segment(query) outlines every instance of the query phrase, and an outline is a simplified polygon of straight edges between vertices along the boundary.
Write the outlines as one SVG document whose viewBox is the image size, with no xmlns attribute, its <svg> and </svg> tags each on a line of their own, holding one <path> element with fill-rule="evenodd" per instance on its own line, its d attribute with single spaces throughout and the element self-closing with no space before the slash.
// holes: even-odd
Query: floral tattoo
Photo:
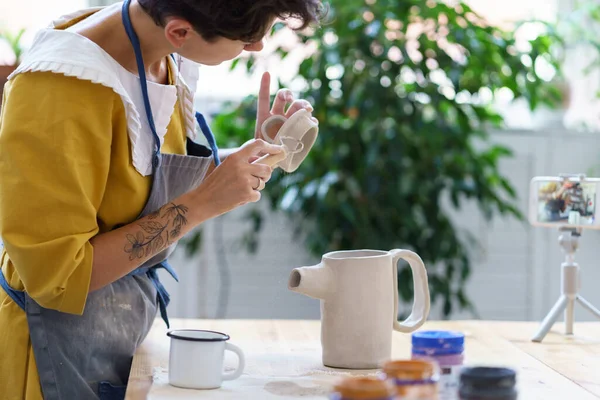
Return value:
<svg viewBox="0 0 600 400">
<path fill-rule="evenodd" d="M 124 248 L 125 252 L 129 253 L 129 259 L 132 260 L 150 256 L 171 245 L 173 240 L 180 235 L 182 227 L 187 224 L 187 219 L 185 215 L 189 209 L 184 205 L 178 205 L 171 203 L 148 215 L 148 220 L 137 224 L 143 229 L 134 235 L 130 234 L 126 234 L 127 242 Z M 161 222 L 155 220 L 159 217 L 167 221 Z"/>
</svg>

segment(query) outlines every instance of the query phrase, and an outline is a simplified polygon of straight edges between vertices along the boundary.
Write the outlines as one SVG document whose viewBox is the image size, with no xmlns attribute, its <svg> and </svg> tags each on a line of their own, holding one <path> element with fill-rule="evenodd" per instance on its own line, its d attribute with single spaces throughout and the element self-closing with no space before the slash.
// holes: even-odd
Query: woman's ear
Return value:
<svg viewBox="0 0 600 400">
<path fill-rule="evenodd" d="M 189 38 L 193 32 L 193 28 L 190 23 L 183 19 L 177 18 L 172 18 L 165 24 L 165 36 L 166 38 L 172 46 L 178 49 L 182 47 Z"/>
</svg>

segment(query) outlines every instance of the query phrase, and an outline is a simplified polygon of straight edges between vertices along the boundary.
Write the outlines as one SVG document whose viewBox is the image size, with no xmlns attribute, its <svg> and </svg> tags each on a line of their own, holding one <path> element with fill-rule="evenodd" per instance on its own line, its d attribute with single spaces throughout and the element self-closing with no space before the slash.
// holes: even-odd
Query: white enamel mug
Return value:
<svg viewBox="0 0 600 400">
<path fill-rule="evenodd" d="M 231 338 L 227 335 L 219 332 L 200 330 L 174 330 L 166 333 L 171 339 L 169 365 L 169 384 L 177 387 L 195 389 L 215 389 L 221 387 L 223 381 L 238 379 L 242 375 L 245 365 L 245 358 L 241 349 L 227 341 Z M 230 373 L 223 373 L 224 350 L 235 352 L 239 360 L 237 369 Z"/>
</svg>

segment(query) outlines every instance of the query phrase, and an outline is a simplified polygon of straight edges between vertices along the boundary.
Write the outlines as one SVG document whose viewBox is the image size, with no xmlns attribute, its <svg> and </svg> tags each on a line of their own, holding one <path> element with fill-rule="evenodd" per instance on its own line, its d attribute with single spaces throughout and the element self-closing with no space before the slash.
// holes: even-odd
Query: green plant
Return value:
<svg viewBox="0 0 600 400">
<path fill-rule="evenodd" d="M 22 29 L 15 34 L 8 31 L 4 31 L 0 32 L 0 39 L 7 41 L 9 45 L 15 56 L 16 64 L 18 64 L 22 55 L 24 50 L 21 44 L 22 37 L 26 30 Z"/>
<path fill-rule="evenodd" d="M 448 316 L 458 308 L 476 311 L 463 290 L 472 268 L 471 252 L 476 239 L 458 230 L 443 202 L 447 197 L 452 207 L 460 208 L 464 200 L 475 200 L 487 219 L 495 215 L 523 218 L 515 205 L 515 190 L 498 169 L 499 160 L 512 156 L 508 148 L 492 144 L 487 130 L 502 125 L 503 120 L 491 105 L 497 91 L 510 92 L 513 97 L 526 99 L 532 109 L 543 103 L 554 105 L 559 100 L 560 94 L 537 74 L 536 65 L 556 65 L 549 51 L 553 41 L 545 33 L 528 42 L 530 48 L 520 49 L 513 33 L 490 26 L 464 3 L 453 6 L 430 0 L 334 0 L 329 3 L 328 21 L 309 35 L 298 32 L 298 43 L 314 47 L 314 52 L 299 65 L 298 75 L 304 87 L 298 94 L 312 103 L 320 123 L 320 135 L 308 157 L 296 172 L 289 175 L 276 170 L 264 193 L 273 209 L 282 210 L 293 220 L 309 251 L 316 256 L 335 249 L 373 248 L 377 249 L 410 248 L 420 254 L 428 265 L 432 302 L 442 302 L 444 315 Z M 255 98 L 248 98 L 216 117 L 213 126 L 221 146 L 243 143 L 255 127 Z M 404 303 L 411 300 L 410 269 L 401 265 L 399 272 L 399 292 Z M 255 207 L 248 211 L 253 231 L 258 231 L 264 216 Z M 255 64 L 251 57 L 237 62 L 252 71 Z M 290 49 L 279 48 L 278 52 L 284 60 Z M 246 244 L 256 248 L 257 243 L 251 240 Z M 293 82 L 279 82 L 284 87 Z M 276 35 L 281 26 L 273 28 Z"/>
</svg>

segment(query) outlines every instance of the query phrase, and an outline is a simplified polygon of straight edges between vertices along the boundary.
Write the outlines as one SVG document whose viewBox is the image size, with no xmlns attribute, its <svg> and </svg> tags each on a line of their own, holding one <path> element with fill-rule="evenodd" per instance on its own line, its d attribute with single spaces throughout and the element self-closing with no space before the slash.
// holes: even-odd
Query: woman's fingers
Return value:
<svg viewBox="0 0 600 400">
<path fill-rule="evenodd" d="M 255 190 L 258 191 L 263 191 L 266 186 L 266 184 L 264 180 L 260 179 L 258 179 L 258 185 Z"/>
<path fill-rule="evenodd" d="M 259 159 L 261 155 L 256 155 L 258 156 L 252 156 L 248 159 L 248 163 L 250 163 L 250 164 Z"/>
<path fill-rule="evenodd" d="M 289 108 L 285 115 L 286 118 L 288 118 L 298 111 L 304 109 L 311 113 L 313 112 L 313 108 L 311 104 L 307 100 L 301 99 L 297 99 L 299 100 L 295 100 Z"/>
<path fill-rule="evenodd" d="M 284 151 L 283 147 L 280 145 L 271 144 L 263 140 L 259 139 L 255 139 L 246 143 L 237 153 L 237 154 L 248 159 L 251 157 L 259 155 L 262 153 L 271 154 L 278 154 Z"/>
<path fill-rule="evenodd" d="M 267 72 L 265 72 L 262 77 L 259 91 L 257 109 L 257 121 L 264 121 L 269 117 L 270 113 L 270 74 Z"/>
<path fill-rule="evenodd" d="M 294 97 L 290 89 L 280 89 L 277 93 L 275 97 L 271 111 L 271 115 L 284 115 L 286 105 L 293 103 Z"/>
<path fill-rule="evenodd" d="M 267 183 L 270 179 L 272 174 L 272 167 L 262 164 L 251 164 L 249 172 L 252 178 L 258 178 Z M 251 182 L 253 188 L 256 188 L 255 181 Z"/>
<path fill-rule="evenodd" d="M 249 180 L 249 184 L 252 190 L 261 191 L 266 187 L 266 181 L 258 177 L 252 176 L 251 176 Z"/>
</svg>

